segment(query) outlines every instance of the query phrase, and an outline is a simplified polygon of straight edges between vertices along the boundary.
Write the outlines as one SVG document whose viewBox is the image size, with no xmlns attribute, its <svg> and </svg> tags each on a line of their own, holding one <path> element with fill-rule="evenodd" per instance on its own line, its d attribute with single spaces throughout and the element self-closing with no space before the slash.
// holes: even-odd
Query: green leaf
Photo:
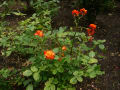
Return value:
<svg viewBox="0 0 120 90">
<path fill-rule="evenodd" d="M 39 81 L 40 79 L 40 74 L 37 72 L 36 71 L 33 75 L 33 77 L 35 81 Z"/>
<path fill-rule="evenodd" d="M 58 33 L 63 33 L 66 28 L 64 27 L 60 27 Z"/>
<path fill-rule="evenodd" d="M 61 88 L 57 88 L 57 90 L 61 90 Z"/>
<path fill-rule="evenodd" d="M 59 48 L 55 48 L 54 47 L 53 52 L 58 53 L 59 52 Z"/>
<path fill-rule="evenodd" d="M 51 31 L 49 31 L 44 35 L 49 36 L 51 33 Z"/>
<path fill-rule="evenodd" d="M 55 58 L 57 61 L 59 58 L 59 56 L 56 55 Z"/>
<path fill-rule="evenodd" d="M 12 52 L 13 51 L 6 51 L 6 56 L 10 56 Z"/>
<path fill-rule="evenodd" d="M 29 61 L 33 62 L 37 59 L 35 57 L 31 57 L 29 60 Z"/>
<path fill-rule="evenodd" d="M 39 71 L 37 70 L 39 69 L 34 66 L 32 66 L 31 69 L 31 71 L 35 72 Z"/>
<path fill-rule="evenodd" d="M 48 87 L 51 85 L 51 82 L 47 81 L 46 83 L 45 81 L 45 86 Z"/>
<path fill-rule="evenodd" d="M 57 70 L 54 70 L 52 71 L 53 75 L 57 74 Z"/>
<path fill-rule="evenodd" d="M 82 71 L 83 70 L 79 71 L 79 76 L 81 76 L 85 73 Z"/>
<path fill-rule="evenodd" d="M 102 51 L 105 47 L 103 44 L 100 44 L 99 47 Z"/>
<path fill-rule="evenodd" d="M 26 90 L 33 90 L 33 86 L 34 85 L 30 84 L 26 87 Z"/>
<path fill-rule="evenodd" d="M 89 76 L 91 77 L 89 78 L 95 78 L 96 77 L 96 73 L 95 72 L 91 72 Z"/>
<path fill-rule="evenodd" d="M 79 74 L 79 73 L 80 72 L 76 71 L 72 74 L 75 76 Z"/>
<path fill-rule="evenodd" d="M 84 81 L 83 80 L 83 78 L 81 77 L 77 77 L 77 80 L 80 82 Z"/>
<path fill-rule="evenodd" d="M 67 88 L 67 90 L 76 90 L 76 88 Z"/>
<path fill-rule="evenodd" d="M 60 73 L 64 72 L 64 68 L 63 67 L 59 67 L 58 70 L 58 72 L 62 72 Z"/>
<path fill-rule="evenodd" d="M 94 51 L 90 51 L 89 56 L 93 58 L 95 56 L 95 52 Z"/>
<path fill-rule="evenodd" d="M 58 80 L 55 78 L 53 81 L 54 84 L 58 84 Z"/>
<path fill-rule="evenodd" d="M 50 87 L 45 87 L 44 90 L 51 90 Z"/>
<path fill-rule="evenodd" d="M 76 71 L 72 74 L 75 76 L 82 76 L 83 75 L 83 71 Z"/>
<path fill-rule="evenodd" d="M 27 70 L 23 72 L 23 75 L 28 77 L 29 76 L 33 75 L 32 74 L 32 71 L 31 70 Z"/>
<path fill-rule="evenodd" d="M 70 81 L 71 84 L 76 84 L 77 82 L 77 80 L 74 76 Z"/>
<path fill-rule="evenodd" d="M 55 90 L 55 85 L 53 84 L 51 84 L 50 88 L 52 89 L 50 90 Z"/>
<path fill-rule="evenodd" d="M 98 43 L 102 43 L 106 42 L 106 40 L 97 40 Z"/>
<path fill-rule="evenodd" d="M 90 64 L 95 63 L 99 62 L 98 61 L 97 59 L 93 58 L 92 57 L 89 61 Z"/>
<path fill-rule="evenodd" d="M 27 81 L 26 79 L 23 83 L 25 87 L 27 85 L 33 80 L 29 79 Z"/>
</svg>

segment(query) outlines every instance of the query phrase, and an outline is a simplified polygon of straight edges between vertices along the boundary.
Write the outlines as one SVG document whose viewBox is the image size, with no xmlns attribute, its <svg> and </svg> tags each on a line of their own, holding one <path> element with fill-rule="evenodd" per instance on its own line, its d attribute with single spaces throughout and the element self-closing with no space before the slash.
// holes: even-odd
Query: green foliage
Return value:
<svg viewBox="0 0 120 90">
<path fill-rule="evenodd" d="M 76 28 L 71 27 L 70 31 L 68 28 L 64 27 L 60 27 L 57 29 L 52 28 L 51 24 L 52 20 L 51 19 L 54 14 L 55 16 L 56 6 L 56 1 L 53 0 L 46 2 L 42 0 L 38 0 L 38 2 L 34 3 L 36 11 L 31 17 L 21 22 L 19 22 L 19 26 L 14 30 L 6 23 L 1 23 L 0 28 L 0 44 L 3 48 L 2 53 L 5 56 L 9 56 L 13 53 L 20 54 L 18 55 L 29 56 L 27 57 L 32 64 L 28 66 L 25 66 L 20 72 L 20 76 L 16 77 L 15 82 L 19 85 L 24 85 L 25 88 L 26 86 L 26 90 L 32 90 L 36 87 L 40 85 L 41 82 L 46 84 L 45 85 L 44 90 L 75 90 L 74 86 L 73 85 L 83 81 L 85 77 L 94 78 L 105 73 L 100 70 L 98 55 L 100 54 L 96 51 L 97 46 L 98 47 L 102 50 L 104 50 L 104 45 L 102 44 L 106 41 L 104 40 L 93 40 L 92 42 L 89 42 L 90 37 L 85 34 L 84 31 L 85 29 L 86 31 L 86 27 L 78 26 L 78 24 L 77 20 L 75 21 L 76 27 Z M 46 58 L 45 53 L 46 50 L 51 50 L 55 53 L 55 57 L 54 58 L 50 60 Z M 39 30 L 43 31 L 44 36 L 42 37 L 38 35 L 34 35 L 38 29 Z M 3 77 L 7 77 L 9 72 L 4 70 L 3 76 Z M 66 50 L 61 49 L 65 45 L 66 49 Z M 89 43 L 93 44 L 89 46 Z M 77 30 L 75 29 L 78 28 Z"/>
<path fill-rule="evenodd" d="M 57 4 L 59 3 L 59 0 L 50 0 L 46 2 L 43 0 L 37 0 L 37 2 L 33 3 L 33 7 L 35 8 L 37 15 L 42 15 L 46 16 L 47 15 L 52 15 L 53 16 L 56 12 L 57 10 L 58 12 L 58 8 L 59 8 Z M 50 16 L 50 17 L 51 17 L 52 16 Z"/>
<path fill-rule="evenodd" d="M 9 84 L 9 82 L 5 80 L 0 78 L 0 90 L 6 90 L 7 87 L 7 90 L 11 90 L 12 88 Z"/>
<path fill-rule="evenodd" d="M 32 74 L 32 71 L 31 70 L 27 70 L 23 72 L 23 75 L 28 77 L 29 76 L 33 75 Z"/>
<path fill-rule="evenodd" d="M 13 80 L 11 79 L 12 77 L 11 76 L 15 74 L 16 73 L 16 69 L 15 71 L 12 71 L 6 68 L 2 68 L 0 71 L 0 90 L 6 90 L 7 87 L 7 90 L 12 90 L 12 85 L 11 84 L 15 81 L 11 81 Z M 10 77 L 11 77 L 10 79 L 9 77 Z M 9 80 L 7 79 L 9 78 Z"/>
<path fill-rule="evenodd" d="M 33 90 L 33 86 L 34 85 L 30 84 L 26 87 L 26 90 Z"/>
<path fill-rule="evenodd" d="M 10 74 L 10 71 L 8 69 L 4 69 L 4 68 L 0 70 L 0 76 L 1 74 L 3 78 L 7 78 Z"/>
<path fill-rule="evenodd" d="M 7 0 L 9 1 L 4 0 L 3 2 L 0 2 L 0 7 L 1 9 L 0 14 L 0 18 L 4 19 L 4 17 L 11 14 L 12 13 L 12 9 L 8 7 L 12 7 L 11 6 L 15 5 L 15 1 L 13 0 Z"/>
</svg>

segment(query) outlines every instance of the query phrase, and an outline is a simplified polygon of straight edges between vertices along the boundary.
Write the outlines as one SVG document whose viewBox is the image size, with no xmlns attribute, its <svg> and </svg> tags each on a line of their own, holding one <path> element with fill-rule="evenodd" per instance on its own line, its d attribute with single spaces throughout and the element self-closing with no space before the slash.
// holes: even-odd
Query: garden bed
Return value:
<svg viewBox="0 0 120 90">
<path fill-rule="evenodd" d="M 106 14 L 102 14 L 97 16 L 97 20 L 94 22 L 97 24 L 97 28 L 96 33 L 94 37 L 99 40 L 100 39 L 105 39 L 106 41 L 105 45 L 106 49 L 104 53 L 105 58 L 103 59 L 99 59 L 100 66 L 102 67 L 102 71 L 105 71 L 105 74 L 101 76 L 96 77 L 95 79 L 91 79 L 85 78 L 85 80 L 81 83 L 76 84 L 77 90 L 119 90 L 120 88 L 120 59 L 119 61 L 120 55 L 120 39 L 119 41 L 120 35 L 120 1 L 119 3 L 118 1 L 117 6 L 113 11 Z M 25 66 L 29 65 L 30 63 L 31 62 L 27 62 L 26 56 L 15 55 L 14 52 L 12 55 L 6 58 L 7 57 L 0 56 L 0 68 L 6 67 L 11 70 L 15 68 L 20 69 Z M 71 9 L 68 7 L 63 7 L 65 8 L 61 8 L 61 9 L 58 16 L 54 18 L 53 25 L 53 27 L 58 28 L 56 27 L 63 26 L 74 26 L 73 24 L 73 20 L 71 12 L 72 11 L 72 7 Z M 16 22 L 23 20 L 24 20 L 29 17 L 29 15 L 25 17 L 12 17 L 10 16 L 6 17 L 5 21 L 10 21 L 10 26 L 16 28 L 18 24 Z M 14 90 L 22 90 L 19 88 L 15 87 Z M 55 23 L 57 20 L 57 24 Z M 0 51 L 2 48 L 1 46 Z M 64 23 L 63 21 L 64 19 Z M 62 18 L 59 18 L 60 17 Z M 23 59 L 24 58 L 26 59 Z"/>
</svg>

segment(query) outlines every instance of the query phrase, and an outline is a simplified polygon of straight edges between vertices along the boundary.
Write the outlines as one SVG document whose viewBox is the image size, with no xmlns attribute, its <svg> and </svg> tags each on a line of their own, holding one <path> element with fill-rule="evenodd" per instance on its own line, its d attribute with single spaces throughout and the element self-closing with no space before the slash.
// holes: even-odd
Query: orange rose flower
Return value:
<svg viewBox="0 0 120 90">
<path fill-rule="evenodd" d="M 43 52 L 45 53 L 44 54 L 46 58 L 47 59 L 51 59 L 51 60 L 55 58 L 55 53 L 51 50 L 47 50 Z"/>
<path fill-rule="evenodd" d="M 79 11 L 77 10 L 73 10 L 72 13 L 73 16 L 79 16 Z"/>
<path fill-rule="evenodd" d="M 43 37 L 44 36 L 43 31 L 39 30 L 38 29 L 34 35 L 36 36 L 36 35 L 40 37 Z"/>
<path fill-rule="evenodd" d="M 94 29 L 87 29 L 88 35 L 89 36 L 90 36 L 94 35 L 95 31 Z"/>
<path fill-rule="evenodd" d="M 80 9 L 80 15 L 84 15 L 83 16 L 87 14 L 87 10 L 85 8 L 81 8 L 83 9 Z"/>
<path fill-rule="evenodd" d="M 88 26 L 92 29 L 96 29 L 96 25 L 95 24 L 91 24 Z"/>
<path fill-rule="evenodd" d="M 62 49 L 64 51 L 66 51 L 67 47 L 66 49 L 66 46 L 63 46 Z"/>
</svg>

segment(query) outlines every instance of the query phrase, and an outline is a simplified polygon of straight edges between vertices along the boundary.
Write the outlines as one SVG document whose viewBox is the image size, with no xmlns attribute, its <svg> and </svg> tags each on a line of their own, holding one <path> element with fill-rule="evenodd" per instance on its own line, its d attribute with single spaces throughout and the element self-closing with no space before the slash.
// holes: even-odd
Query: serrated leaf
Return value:
<svg viewBox="0 0 120 90">
<path fill-rule="evenodd" d="M 11 12 L 14 14 L 18 16 L 22 16 L 27 15 L 20 12 Z"/>
<path fill-rule="evenodd" d="M 79 71 L 79 75 L 83 75 L 85 73 L 82 71 L 83 70 Z"/>
<path fill-rule="evenodd" d="M 51 85 L 51 82 L 47 81 L 46 83 L 45 81 L 45 86 L 47 87 Z"/>
<path fill-rule="evenodd" d="M 65 29 L 64 27 L 60 27 L 58 33 L 63 33 Z"/>
<path fill-rule="evenodd" d="M 33 86 L 34 85 L 30 84 L 26 87 L 26 90 L 33 90 Z"/>
<path fill-rule="evenodd" d="M 93 58 L 92 57 L 89 61 L 90 64 L 95 63 L 99 62 L 98 61 L 97 59 Z"/>
<path fill-rule="evenodd" d="M 23 75 L 28 77 L 32 75 L 32 71 L 31 70 L 27 70 L 23 72 Z"/>
<path fill-rule="evenodd" d="M 59 67 L 58 70 L 58 72 L 62 72 L 60 73 L 64 72 L 64 68 L 63 67 Z"/>
<path fill-rule="evenodd" d="M 51 84 L 50 88 L 52 89 L 50 90 L 55 90 L 55 85 L 53 84 Z"/>
<path fill-rule="evenodd" d="M 46 34 L 46 36 L 49 36 L 51 33 L 51 31 L 48 31 Z"/>
<path fill-rule="evenodd" d="M 95 56 L 95 52 L 91 51 L 90 50 L 89 56 L 93 58 Z"/>
<path fill-rule="evenodd" d="M 67 90 L 76 90 L 76 88 L 67 88 Z"/>
<path fill-rule="evenodd" d="M 54 76 L 57 72 L 57 70 L 54 70 L 52 72 Z"/>
<path fill-rule="evenodd" d="M 77 80 L 80 82 L 84 81 L 83 80 L 83 78 L 81 77 L 77 77 Z"/>
<path fill-rule="evenodd" d="M 58 80 L 56 79 L 53 80 L 54 84 L 58 84 Z"/>
<path fill-rule="evenodd" d="M 58 53 L 59 52 L 59 48 L 55 48 L 54 47 L 53 52 Z"/>
<path fill-rule="evenodd" d="M 57 90 L 62 90 L 59 88 L 57 88 Z"/>
<path fill-rule="evenodd" d="M 57 61 L 59 58 L 59 56 L 56 55 L 55 58 Z"/>
<path fill-rule="evenodd" d="M 103 50 L 105 47 L 102 43 L 101 45 L 100 43 L 99 48 Z"/>
<path fill-rule="evenodd" d="M 45 87 L 44 90 L 51 90 L 50 87 Z"/>
<path fill-rule="evenodd" d="M 105 40 L 98 40 L 99 43 L 103 43 L 107 41 Z"/>
<path fill-rule="evenodd" d="M 74 76 L 70 81 L 71 84 L 76 84 L 77 82 L 77 80 Z"/>
<path fill-rule="evenodd" d="M 76 71 L 72 74 L 75 76 L 79 74 L 79 73 L 80 72 Z"/>
<path fill-rule="evenodd" d="M 13 51 L 6 51 L 6 56 L 10 56 L 12 52 Z"/>
<path fill-rule="evenodd" d="M 37 72 L 36 71 L 33 75 L 33 77 L 35 81 L 39 81 L 40 79 L 40 74 Z"/>
<path fill-rule="evenodd" d="M 27 85 L 33 80 L 29 79 L 27 81 L 26 79 L 23 83 L 25 87 Z"/>
<path fill-rule="evenodd" d="M 34 62 L 36 60 L 35 57 L 31 57 L 29 60 L 29 61 Z"/>
<path fill-rule="evenodd" d="M 31 69 L 32 72 L 37 72 L 38 70 L 39 69 L 34 66 L 32 66 Z"/>
<path fill-rule="evenodd" d="M 96 73 L 95 72 L 91 72 L 90 74 L 90 78 L 95 78 L 96 77 Z"/>
</svg>

